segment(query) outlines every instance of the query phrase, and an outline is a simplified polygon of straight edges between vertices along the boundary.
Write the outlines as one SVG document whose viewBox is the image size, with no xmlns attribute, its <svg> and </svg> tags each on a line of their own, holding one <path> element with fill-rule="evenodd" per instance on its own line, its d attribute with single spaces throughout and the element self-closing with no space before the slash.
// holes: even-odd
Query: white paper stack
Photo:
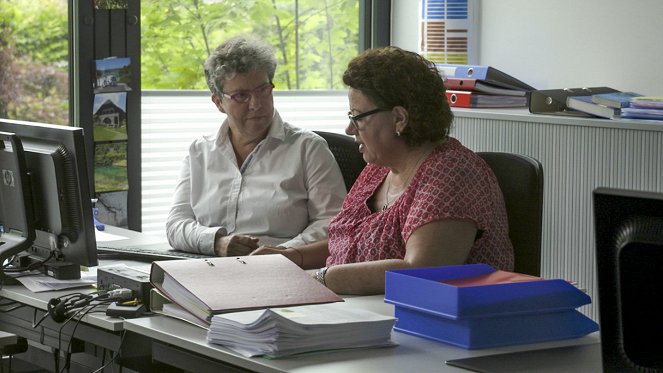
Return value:
<svg viewBox="0 0 663 373">
<path fill-rule="evenodd" d="M 207 338 L 208 342 L 223 345 L 244 356 L 248 357 L 265 355 L 271 359 L 300 353 L 324 350 L 392 346 L 391 333 L 395 321 L 394 317 L 355 308 L 345 303 L 324 304 L 256 310 L 215 315 L 212 319 Z"/>
</svg>

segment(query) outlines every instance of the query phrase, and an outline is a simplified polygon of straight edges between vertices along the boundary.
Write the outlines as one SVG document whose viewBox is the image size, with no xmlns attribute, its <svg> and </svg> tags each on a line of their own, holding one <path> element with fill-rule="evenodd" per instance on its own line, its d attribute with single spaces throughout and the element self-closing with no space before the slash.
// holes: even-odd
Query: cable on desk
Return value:
<svg viewBox="0 0 663 373">
<path fill-rule="evenodd" d="M 111 303 L 118 301 L 126 300 L 128 297 L 132 296 L 132 291 L 127 289 L 118 289 L 106 292 L 101 295 L 105 298 L 94 298 L 95 304 L 88 304 L 85 306 L 77 309 L 63 324 L 59 329 L 58 338 L 58 350 L 61 350 L 62 332 L 63 329 L 71 320 L 76 319 L 76 323 L 71 333 L 69 342 L 65 351 L 65 364 L 59 372 L 64 373 L 65 369 L 69 370 L 71 359 L 71 349 L 76 330 L 83 317 L 94 310 L 98 307 L 106 305 L 107 306 Z M 56 373 L 58 371 L 56 365 Z"/>
<path fill-rule="evenodd" d="M 102 290 L 92 293 L 87 294 L 79 293 L 74 293 L 63 296 L 50 299 L 47 305 L 47 309 L 53 320 L 59 323 L 64 322 L 71 313 L 84 308 L 92 304 L 100 302 L 105 303 L 130 299 L 134 295 L 132 290 L 121 288 L 112 290 Z"/>
<path fill-rule="evenodd" d="M 4 303 L 0 303 L 0 307 L 8 306 L 13 305 L 19 302 L 12 300 L 8 300 L 8 302 Z M 1 297 L 0 297 L 0 299 L 5 299 Z"/>
<path fill-rule="evenodd" d="M 7 309 L 0 309 L 0 313 L 10 312 L 25 306 L 25 305 L 13 300 L 9 300 L 6 302 L 0 303 L 0 307 L 4 307 L 16 305 L 15 307 Z M 5 299 L 4 297 L 0 297 L 0 299 Z"/>
<path fill-rule="evenodd" d="M 46 311 L 43 316 L 37 321 L 35 321 L 37 317 L 37 314 L 39 310 L 36 308 L 35 307 L 33 314 L 33 319 L 32 328 L 35 328 L 39 326 L 49 315 L 48 311 L 47 313 Z"/>
<path fill-rule="evenodd" d="M 22 267 L 10 268 L 12 261 L 8 261 L 7 263 L 3 265 L 3 271 L 7 273 L 14 273 L 30 271 L 40 268 L 41 266 L 49 260 L 54 257 L 55 251 L 51 250 L 48 257 L 41 260 L 30 263 L 28 266 Z"/>
<path fill-rule="evenodd" d="M 55 369 L 54 371 L 57 373 L 63 373 L 66 369 L 68 370 L 70 366 L 71 350 L 72 341 L 73 341 L 76 329 L 83 317 L 91 310 L 99 306 L 101 304 L 96 304 L 79 308 L 68 318 L 64 321 L 59 329 L 58 334 L 58 346 L 57 351 L 58 351 Z M 65 363 L 61 370 L 59 370 L 59 355 L 62 350 L 62 332 L 65 326 L 72 320 L 76 318 L 80 313 L 80 317 L 76 319 L 76 324 L 72 330 L 67 348 L 64 352 L 65 354 Z"/>
<path fill-rule="evenodd" d="M 102 365 L 101 367 L 91 373 L 98 373 L 103 371 L 108 365 L 113 363 L 119 355 L 126 335 L 126 330 L 123 330 L 122 333 L 120 343 L 118 347 L 117 353 L 114 353 L 109 361 Z M 105 357 L 105 351 L 104 353 L 104 359 Z"/>
</svg>

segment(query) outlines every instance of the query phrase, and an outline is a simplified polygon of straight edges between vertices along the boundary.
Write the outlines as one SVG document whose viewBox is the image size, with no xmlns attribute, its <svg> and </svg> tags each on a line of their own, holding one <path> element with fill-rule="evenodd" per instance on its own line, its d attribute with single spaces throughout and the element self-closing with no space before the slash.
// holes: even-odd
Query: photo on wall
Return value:
<svg viewBox="0 0 663 373">
<path fill-rule="evenodd" d="M 120 9 L 128 9 L 128 1 L 130 0 L 94 0 L 94 5 L 95 9 L 103 9 L 107 10 Z"/>
<path fill-rule="evenodd" d="M 109 57 L 109 58 L 97 60 L 94 61 L 95 74 L 94 87 L 94 93 L 112 92 L 131 91 L 131 62 L 129 57 Z"/>
<path fill-rule="evenodd" d="M 448 64 L 478 64 L 479 40 L 479 0 L 422 0 L 420 4 L 420 25 L 419 36 L 420 54 L 435 63 Z"/>
<path fill-rule="evenodd" d="M 95 193 L 113 192 L 128 190 L 127 157 L 127 141 L 121 142 L 95 143 L 94 151 L 95 167 Z"/>
<path fill-rule="evenodd" d="M 95 95 L 93 105 L 93 137 L 95 142 L 108 141 L 127 140 L 127 117 L 126 112 L 127 92 L 116 92 L 114 93 L 103 93 Z"/>
</svg>

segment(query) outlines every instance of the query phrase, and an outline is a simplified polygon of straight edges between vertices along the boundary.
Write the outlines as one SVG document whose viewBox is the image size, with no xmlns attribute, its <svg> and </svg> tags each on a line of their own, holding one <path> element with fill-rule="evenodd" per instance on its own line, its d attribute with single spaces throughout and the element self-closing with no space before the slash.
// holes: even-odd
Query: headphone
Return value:
<svg viewBox="0 0 663 373">
<path fill-rule="evenodd" d="M 55 322 L 60 323 L 64 322 L 67 318 L 67 310 L 66 308 L 67 302 L 59 298 L 53 298 L 48 301 L 47 308 L 48 313 Z"/>
<path fill-rule="evenodd" d="M 61 323 L 67 320 L 71 315 L 71 311 L 90 305 L 94 301 L 100 301 L 104 302 L 119 301 L 130 299 L 134 295 L 131 290 L 122 288 L 106 292 L 102 292 L 89 294 L 76 293 L 60 297 L 49 299 L 47 306 L 48 313 L 55 322 Z"/>
</svg>

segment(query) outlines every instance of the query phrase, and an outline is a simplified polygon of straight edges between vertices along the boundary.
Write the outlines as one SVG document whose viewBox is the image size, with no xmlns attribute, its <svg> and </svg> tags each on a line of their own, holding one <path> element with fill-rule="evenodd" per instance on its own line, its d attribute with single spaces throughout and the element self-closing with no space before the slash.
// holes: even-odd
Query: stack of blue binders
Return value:
<svg viewBox="0 0 663 373">
<path fill-rule="evenodd" d="M 560 279 L 476 285 L 459 287 L 441 281 L 455 280 L 488 274 L 496 271 L 493 267 L 483 264 L 393 270 L 386 272 L 385 293 L 385 302 L 394 304 L 397 320 L 394 330 L 470 349 L 550 341 L 581 337 L 598 330 L 599 325 L 575 309 L 591 302 L 591 298 L 568 282 Z"/>
</svg>

